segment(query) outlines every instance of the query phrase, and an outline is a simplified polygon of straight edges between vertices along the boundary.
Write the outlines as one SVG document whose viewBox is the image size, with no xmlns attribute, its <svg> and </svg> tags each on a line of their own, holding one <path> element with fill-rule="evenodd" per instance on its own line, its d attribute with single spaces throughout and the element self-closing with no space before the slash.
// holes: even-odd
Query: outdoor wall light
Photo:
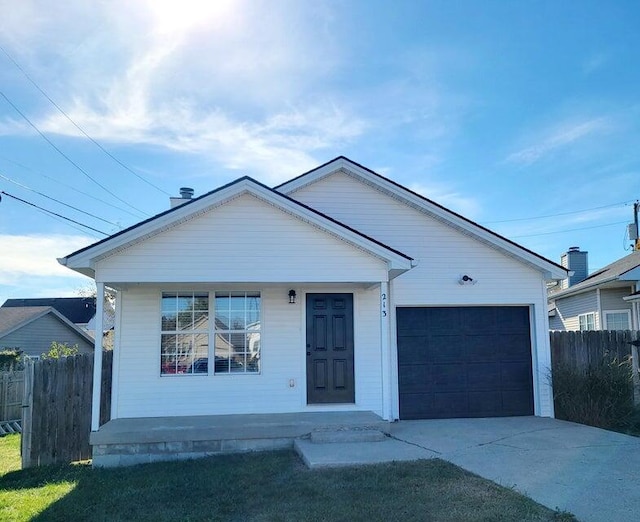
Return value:
<svg viewBox="0 0 640 522">
<path fill-rule="evenodd" d="M 291 289 L 288 294 L 290 304 L 295 304 L 296 302 L 296 291 L 292 289 Z"/>
</svg>

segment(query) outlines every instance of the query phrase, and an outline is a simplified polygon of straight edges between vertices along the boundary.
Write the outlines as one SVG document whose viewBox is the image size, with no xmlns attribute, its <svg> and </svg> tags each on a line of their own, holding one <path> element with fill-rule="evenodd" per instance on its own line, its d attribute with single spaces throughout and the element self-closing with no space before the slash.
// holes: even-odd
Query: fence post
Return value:
<svg viewBox="0 0 640 522">
<path fill-rule="evenodd" d="M 8 372 L 0 372 L 0 374 L 2 377 L 2 381 L 0 385 L 0 404 L 3 407 L 2 412 L 0 415 L 0 421 L 4 420 L 8 420 L 8 410 L 9 396 L 8 383 L 9 385 L 8 376 Z"/>
<path fill-rule="evenodd" d="M 24 375 L 24 386 L 21 417 L 22 430 L 21 447 L 21 468 L 25 469 L 31 466 L 32 420 L 33 422 L 33 393 L 34 371 L 34 362 L 28 359 L 25 364 Z"/>
<path fill-rule="evenodd" d="M 634 405 L 640 405 L 640 367 L 638 357 L 638 349 L 635 345 L 631 345 L 632 353 L 632 371 L 633 389 L 633 393 Z"/>
</svg>

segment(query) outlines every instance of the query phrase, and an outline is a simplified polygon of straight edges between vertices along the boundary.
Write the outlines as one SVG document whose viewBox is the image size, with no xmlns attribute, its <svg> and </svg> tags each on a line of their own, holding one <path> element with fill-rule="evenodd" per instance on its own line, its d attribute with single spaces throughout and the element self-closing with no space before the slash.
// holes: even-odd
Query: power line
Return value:
<svg viewBox="0 0 640 522">
<path fill-rule="evenodd" d="M 579 210 L 545 215 L 523 218 L 518 218 L 486 222 L 485 224 L 494 224 L 503 223 L 532 220 L 576 214 L 594 210 L 598 210 L 606 208 L 617 207 L 615 206 L 625 205 L 632 201 L 632 200 L 622 202 Z"/>
<path fill-rule="evenodd" d="M 172 196 L 171 194 L 151 182 L 133 170 L 107 150 L 97 141 L 92 137 L 63 110 L 30 76 L 8 52 L 0 45 L 0 49 L 27 79 L 51 104 L 75 126 L 78 130 L 104 153 L 123 168 L 137 177 L 144 182 L 166 195 Z"/>
<path fill-rule="evenodd" d="M 104 235 L 105 237 L 110 235 L 107 233 L 77 221 L 62 215 L 39 206 L 35 204 L 8 193 L 6 191 L 0 190 L 0 194 L 3 194 L 11 198 L 42 211 L 75 224 Z"/>
<path fill-rule="evenodd" d="M 605 224 L 579 228 L 569 229 L 557 231 L 541 233 L 523 235 L 509 236 L 512 238 L 521 238 L 541 236 L 559 234 L 569 232 L 585 230 L 600 228 L 617 225 L 624 224 L 628 221 L 620 221 L 622 222 L 617 222 Z"/>
<path fill-rule="evenodd" d="M 99 220 L 108 224 L 121 228 L 118 224 L 107 220 L 100 217 L 94 214 L 87 212 L 76 207 L 63 202 L 57 199 L 31 188 L 4 175 L 0 172 L 0 177 L 20 187 L 35 193 L 41 196 L 60 204 L 91 217 Z"/>
<path fill-rule="evenodd" d="M 126 213 L 137 218 L 137 215 L 127 210 L 112 203 L 96 197 L 89 193 L 83 191 L 72 185 L 67 184 L 57 179 L 37 171 L 20 163 L 10 159 L 0 154 L 0 159 L 4 160 L 28 171 L 50 180 L 67 188 L 94 200 Z"/>
<path fill-rule="evenodd" d="M 75 162 L 52 142 L 44 133 L 40 131 L 38 127 L 2 92 L 0 94 L 13 108 L 47 143 L 63 157 L 90 180 L 111 195 L 123 203 L 137 211 L 144 216 L 149 216 L 145 212 L 139 209 L 122 199 L 99 182 Z"/>
</svg>

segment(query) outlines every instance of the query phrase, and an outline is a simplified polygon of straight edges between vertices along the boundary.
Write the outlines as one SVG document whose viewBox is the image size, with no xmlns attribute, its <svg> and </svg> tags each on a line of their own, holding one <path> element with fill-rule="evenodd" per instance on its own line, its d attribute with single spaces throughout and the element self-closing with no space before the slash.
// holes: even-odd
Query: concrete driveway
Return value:
<svg viewBox="0 0 640 522">
<path fill-rule="evenodd" d="M 391 425 L 391 437 L 425 453 L 421 457 L 439 457 L 504 486 L 513 488 L 548 507 L 572 512 L 581 521 L 616 521 L 640 520 L 640 438 L 633 437 L 586 426 L 553 419 L 534 417 L 513 417 L 509 418 L 402 421 Z"/>
</svg>

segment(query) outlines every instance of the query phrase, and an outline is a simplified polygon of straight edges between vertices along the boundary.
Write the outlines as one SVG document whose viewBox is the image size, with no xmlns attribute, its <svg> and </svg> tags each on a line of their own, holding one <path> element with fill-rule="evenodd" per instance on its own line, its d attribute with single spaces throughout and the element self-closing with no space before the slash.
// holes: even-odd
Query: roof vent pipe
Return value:
<svg viewBox="0 0 640 522">
<path fill-rule="evenodd" d="M 174 208 L 189 202 L 191 201 L 194 195 L 194 189 L 189 187 L 182 187 L 179 189 L 180 197 L 170 197 L 170 204 L 171 208 Z"/>
<path fill-rule="evenodd" d="M 193 197 L 194 193 L 194 189 L 189 187 L 182 187 L 178 190 L 180 191 L 181 198 L 186 199 L 190 199 Z"/>
</svg>

